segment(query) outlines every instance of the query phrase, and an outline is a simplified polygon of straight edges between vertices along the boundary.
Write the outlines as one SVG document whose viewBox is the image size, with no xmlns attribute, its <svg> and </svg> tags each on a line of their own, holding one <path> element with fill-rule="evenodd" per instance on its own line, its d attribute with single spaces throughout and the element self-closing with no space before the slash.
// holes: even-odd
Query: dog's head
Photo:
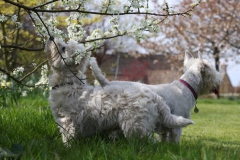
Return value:
<svg viewBox="0 0 240 160">
<path fill-rule="evenodd" d="M 47 41 L 46 45 L 45 50 L 48 60 L 50 66 L 56 70 L 61 70 L 70 69 L 75 72 L 76 71 L 77 72 L 81 67 L 82 62 L 81 62 L 83 55 L 86 51 L 84 45 L 78 43 L 74 41 L 69 41 L 69 43 L 66 43 L 59 39 L 55 38 L 51 38 Z"/>
<path fill-rule="evenodd" d="M 216 95 L 218 92 L 218 90 L 220 85 L 222 81 L 222 76 L 210 62 L 205 59 L 203 59 L 201 54 L 199 51 L 198 56 L 198 58 L 194 58 L 191 54 L 190 52 L 185 52 L 184 67 L 185 72 L 190 71 L 194 73 L 196 75 L 201 79 L 202 86 L 200 90 L 200 94 L 205 94 L 214 92 Z"/>
</svg>

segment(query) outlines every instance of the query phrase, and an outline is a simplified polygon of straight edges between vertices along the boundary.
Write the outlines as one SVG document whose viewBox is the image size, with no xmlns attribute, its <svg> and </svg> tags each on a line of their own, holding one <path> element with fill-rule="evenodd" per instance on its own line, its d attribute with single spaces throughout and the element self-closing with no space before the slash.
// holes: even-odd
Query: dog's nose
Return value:
<svg viewBox="0 0 240 160">
<path fill-rule="evenodd" d="M 50 35 L 49 40 L 54 41 L 54 37 L 52 35 L 51 37 Z"/>
</svg>

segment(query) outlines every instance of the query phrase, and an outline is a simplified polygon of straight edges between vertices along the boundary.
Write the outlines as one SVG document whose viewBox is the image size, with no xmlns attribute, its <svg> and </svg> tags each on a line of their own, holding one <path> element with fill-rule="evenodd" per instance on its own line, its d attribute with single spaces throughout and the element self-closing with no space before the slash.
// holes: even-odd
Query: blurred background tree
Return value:
<svg viewBox="0 0 240 160">
<path fill-rule="evenodd" d="M 1 48 L 0 61 L 1 69 L 3 69 L 7 72 L 11 72 L 19 66 L 23 66 L 27 71 L 34 68 L 36 65 L 31 63 L 38 63 L 42 61 L 40 57 L 44 57 L 40 52 L 44 50 L 42 40 L 38 37 L 37 37 L 33 27 L 31 23 L 31 20 L 23 9 L 0 1 L 0 13 L 1 17 L 0 24 L 1 24 L 0 31 L 0 40 Z M 39 2 L 36 0 L 30 0 L 26 2 L 30 5 L 35 5 Z"/>
<path fill-rule="evenodd" d="M 211 58 L 215 61 L 215 68 L 219 71 L 220 58 L 224 58 L 227 60 L 231 60 L 235 61 L 237 56 L 240 52 L 240 12 L 240 0 L 231 0 L 227 1 L 223 0 L 207 0 L 206 3 L 201 3 L 194 11 L 191 15 L 190 19 L 186 20 L 186 17 L 173 17 L 169 18 L 168 24 L 160 26 L 162 31 L 154 38 L 148 42 L 149 46 L 151 44 L 156 52 L 164 53 L 168 55 L 184 53 L 187 50 L 197 53 L 198 51 L 203 52 L 204 56 Z M 181 11 L 185 9 L 186 4 L 189 4 L 190 0 L 184 0 L 175 7 Z"/>
</svg>

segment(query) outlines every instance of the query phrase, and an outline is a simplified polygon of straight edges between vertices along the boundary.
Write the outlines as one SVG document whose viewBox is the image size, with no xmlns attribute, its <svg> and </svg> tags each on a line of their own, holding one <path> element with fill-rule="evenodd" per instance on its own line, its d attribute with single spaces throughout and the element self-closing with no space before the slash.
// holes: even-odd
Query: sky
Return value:
<svg viewBox="0 0 240 160">
<path fill-rule="evenodd" d="M 233 62 L 233 63 L 228 65 L 227 68 L 227 73 L 233 86 L 236 87 L 236 86 L 240 86 L 240 64 L 237 64 Z"/>
</svg>

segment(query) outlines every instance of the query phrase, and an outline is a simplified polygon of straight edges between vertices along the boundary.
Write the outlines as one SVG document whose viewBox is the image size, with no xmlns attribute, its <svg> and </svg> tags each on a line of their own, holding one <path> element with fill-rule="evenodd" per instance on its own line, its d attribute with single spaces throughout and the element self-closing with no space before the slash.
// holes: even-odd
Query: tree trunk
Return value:
<svg viewBox="0 0 240 160">
<path fill-rule="evenodd" d="M 117 56 L 116 69 L 115 73 L 114 80 L 117 80 L 118 79 L 119 65 L 120 56 L 120 52 L 117 52 Z"/>
<path fill-rule="evenodd" d="M 215 67 L 218 72 L 219 70 L 219 64 L 221 63 L 219 61 L 220 57 L 219 59 L 219 54 L 220 52 L 218 47 L 214 47 L 214 53 L 213 53 L 215 61 Z M 218 91 L 217 98 L 220 99 L 220 94 Z M 219 92 L 220 87 L 218 85 L 217 89 Z"/>
</svg>

